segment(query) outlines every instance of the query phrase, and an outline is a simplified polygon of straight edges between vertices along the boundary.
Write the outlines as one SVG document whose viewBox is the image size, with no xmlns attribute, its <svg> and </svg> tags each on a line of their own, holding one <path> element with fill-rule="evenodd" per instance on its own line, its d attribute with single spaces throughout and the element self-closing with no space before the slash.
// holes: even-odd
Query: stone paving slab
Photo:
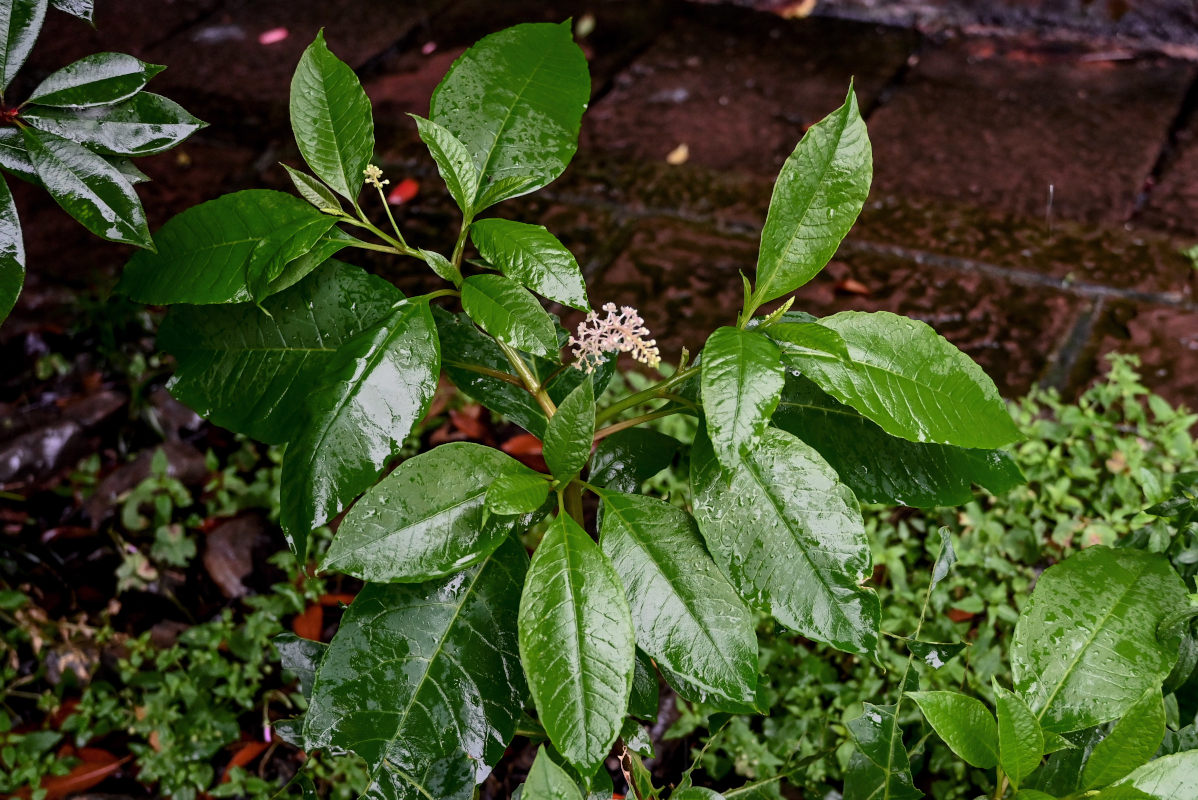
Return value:
<svg viewBox="0 0 1198 800">
<path fill-rule="evenodd" d="M 1096 329 L 1090 353 L 1080 361 L 1069 388 L 1075 391 L 1088 382 L 1090 376 L 1102 370 L 1103 358 L 1110 352 L 1134 353 L 1140 357 L 1146 386 L 1160 387 L 1163 395 L 1174 403 L 1184 403 L 1191 409 L 1198 409 L 1198 311 L 1165 308 L 1141 303 L 1114 303 L 1109 314 Z"/>
<path fill-rule="evenodd" d="M 1198 115 L 1191 113 L 1189 121 L 1177 132 L 1172 153 L 1162 177 L 1158 184 L 1153 187 L 1143 210 L 1136 218 L 1137 225 L 1170 231 L 1192 240 L 1198 239 Z"/>
<path fill-rule="evenodd" d="M 1151 172 L 1187 89 L 1195 79 L 1194 65 L 1158 59 L 1109 60 L 1109 56 L 1077 49 L 1036 48 L 1009 40 L 975 39 L 953 41 L 922 54 L 899 91 L 868 120 L 875 149 L 875 189 L 898 195 L 933 196 L 1037 218 L 1053 217 L 1119 225 L 1130 216 L 1137 196 Z"/>
<path fill-rule="evenodd" d="M 690 6 L 676 18 L 674 25 L 616 80 L 613 89 L 589 112 L 583 131 L 583 146 L 646 161 L 661 161 L 682 144 L 689 149 L 689 162 L 713 169 L 744 171 L 773 176 L 808 127 L 842 104 L 852 79 L 863 108 L 870 108 L 918 45 L 919 36 L 907 30 L 858 25 L 830 19 L 791 21 L 737 9 Z"/>
</svg>

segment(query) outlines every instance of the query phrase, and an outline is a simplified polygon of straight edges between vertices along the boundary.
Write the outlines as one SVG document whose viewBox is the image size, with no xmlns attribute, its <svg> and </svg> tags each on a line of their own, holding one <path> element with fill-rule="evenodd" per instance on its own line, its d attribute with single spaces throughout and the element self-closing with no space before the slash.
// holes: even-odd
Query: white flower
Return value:
<svg viewBox="0 0 1198 800">
<path fill-rule="evenodd" d="M 575 366 L 589 374 L 604 362 L 606 353 L 619 352 L 631 353 L 634 359 L 655 369 L 660 363 L 660 355 L 655 339 L 649 338 L 650 333 L 636 309 L 626 306 L 619 308 L 613 303 L 607 303 L 601 308 L 607 314 L 602 318 L 594 311 L 589 312 L 584 321 L 579 324 L 576 335 L 570 337 L 569 343 L 577 360 Z"/>
<path fill-rule="evenodd" d="M 380 180 L 383 174 L 381 169 L 377 166 L 373 164 L 369 164 L 363 171 L 365 176 L 366 182 L 381 190 L 383 186 L 389 184 L 390 180 Z"/>
</svg>

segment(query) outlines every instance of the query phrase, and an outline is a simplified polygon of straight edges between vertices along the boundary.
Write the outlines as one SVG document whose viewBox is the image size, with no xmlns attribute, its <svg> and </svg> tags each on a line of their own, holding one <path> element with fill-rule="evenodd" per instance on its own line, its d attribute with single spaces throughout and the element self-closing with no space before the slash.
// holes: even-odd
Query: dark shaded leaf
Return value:
<svg viewBox="0 0 1198 800">
<path fill-rule="evenodd" d="M 132 97 L 143 89 L 147 82 L 166 67 L 148 64 L 126 54 L 107 52 L 87 56 L 51 74 L 34 89 L 27 101 L 33 105 L 78 108 L 113 104 Z"/>
<path fill-rule="evenodd" d="M 23 113 L 21 117 L 34 127 L 67 138 L 101 154 L 129 156 L 144 156 L 167 151 L 207 125 L 170 100 L 152 93 L 142 92 L 119 104 L 85 109 L 34 108 Z"/>
<path fill-rule="evenodd" d="M 47 8 L 47 0 L 9 0 L 0 5 L 0 93 L 6 90 L 13 79 L 24 63 L 36 40 L 41 29 Z"/>
<path fill-rule="evenodd" d="M 846 723 L 861 753 L 873 768 L 859 769 L 856 776 L 846 778 L 845 800 L 857 798 L 888 798 L 892 800 L 914 800 L 923 796 L 913 785 L 908 754 L 903 742 L 902 733 L 895 718 L 895 707 L 891 705 L 876 705 L 866 702 L 862 716 Z"/>
<path fill-rule="evenodd" d="M 627 493 L 637 493 L 644 482 L 670 465 L 681 446 L 680 442 L 672 437 L 647 428 L 629 428 L 604 437 L 596 446 L 591 462 L 588 480 L 591 484 Z"/>
<path fill-rule="evenodd" d="M 5 320 L 13 308 L 23 286 L 26 260 L 21 227 L 14 201 L 6 182 L 0 179 L 0 324 Z"/>
</svg>

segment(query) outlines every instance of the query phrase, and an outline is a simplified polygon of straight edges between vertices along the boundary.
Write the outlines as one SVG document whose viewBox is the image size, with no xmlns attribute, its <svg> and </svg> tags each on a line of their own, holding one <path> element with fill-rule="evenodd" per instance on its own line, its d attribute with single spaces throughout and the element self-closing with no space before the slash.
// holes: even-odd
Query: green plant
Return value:
<svg viewBox="0 0 1198 800">
<path fill-rule="evenodd" d="M 0 14 L 6 34 L 0 50 L 0 170 L 46 189 L 58 204 L 92 233 L 106 240 L 153 248 L 143 208 L 133 186 L 148 179 L 130 159 L 162 152 L 181 142 L 206 125 L 166 98 L 143 90 L 148 81 L 165 68 L 117 52 L 90 55 L 47 76 L 20 105 L 4 95 L 38 39 L 49 6 L 91 22 L 93 0 L 2 0 Z M 8 316 L 22 288 L 26 267 L 21 228 L 16 208 L 7 184 L 0 180 L 0 323 Z"/>
</svg>

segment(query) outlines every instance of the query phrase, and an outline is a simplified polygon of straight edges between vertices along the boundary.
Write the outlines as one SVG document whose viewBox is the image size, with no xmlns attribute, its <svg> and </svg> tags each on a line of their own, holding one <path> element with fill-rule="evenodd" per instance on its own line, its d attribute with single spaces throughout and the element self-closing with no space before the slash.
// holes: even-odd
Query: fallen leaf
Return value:
<svg viewBox="0 0 1198 800">
<path fill-rule="evenodd" d="M 416 197 L 419 192 L 419 184 L 414 178 L 406 178 L 402 180 L 392 189 L 387 198 L 388 203 L 392 205 L 400 205 L 404 203 L 409 202 Z"/>
<path fill-rule="evenodd" d="M 531 434 L 526 433 L 514 436 L 503 443 L 500 449 L 533 469 L 544 472 L 549 471 L 544 460 L 541 441 Z"/>
<path fill-rule="evenodd" d="M 302 613 L 293 618 L 292 625 L 293 632 L 298 636 L 314 641 L 321 641 L 323 630 L 323 610 L 321 605 L 317 603 L 312 605 Z"/>
<path fill-rule="evenodd" d="M 257 741 L 249 741 L 240 745 L 225 768 L 220 781 L 221 784 L 229 782 L 231 770 L 237 767 L 244 767 L 253 761 L 268 748 L 268 743 Z"/>
<path fill-rule="evenodd" d="M 81 761 L 64 776 L 47 777 L 42 780 L 41 787 L 46 793 L 45 800 L 56 800 L 80 793 L 94 787 L 116 772 L 125 763 L 130 760 L 132 756 L 120 758 L 99 748 L 82 748 L 78 754 Z"/>
<path fill-rule="evenodd" d="M 487 431 L 486 427 L 481 421 L 482 406 L 473 404 L 460 409 L 453 409 L 449 411 L 449 418 L 458 431 L 473 439 L 486 439 Z"/>
<path fill-rule="evenodd" d="M 870 291 L 866 285 L 857 280 L 850 277 L 842 279 L 835 284 L 835 290 L 839 292 L 864 296 L 869 295 Z"/>
<path fill-rule="evenodd" d="M 949 608 L 946 613 L 949 619 L 954 622 L 964 622 L 972 619 L 976 615 L 972 612 L 970 612 L 956 608 Z"/>
<path fill-rule="evenodd" d="M 686 163 L 689 158 L 689 146 L 685 143 L 681 143 L 666 156 L 666 162 L 671 165 L 680 165 Z"/>
</svg>

